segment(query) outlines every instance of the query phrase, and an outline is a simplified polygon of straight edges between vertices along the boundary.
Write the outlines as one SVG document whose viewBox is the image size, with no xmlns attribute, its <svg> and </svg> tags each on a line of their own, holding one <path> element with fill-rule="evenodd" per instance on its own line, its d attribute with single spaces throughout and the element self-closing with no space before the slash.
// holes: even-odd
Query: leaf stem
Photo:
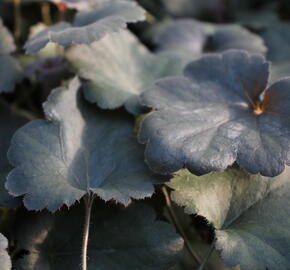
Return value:
<svg viewBox="0 0 290 270">
<path fill-rule="evenodd" d="M 21 25 L 22 21 L 21 14 L 21 0 L 13 0 L 14 8 L 14 36 L 16 40 L 20 38 L 21 34 Z"/>
<path fill-rule="evenodd" d="M 166 205 L 169 211 L 171 217 L 176 226 L 177 229 L 183 238 L 184 240 L 185 245 L 192 256 L 196 261 L 199 265 L 200 264 L 202 263 L 202 259 L 199 256 L 195 251 L 191 245 L 189 240 L 182 226 L 179 221 L 178 217 L 176 215 L 172 206 L 171 200 L 166 187 L 164 185 L 161 189 L 164 195 L 166 203 Z"/>
<path fill-rule="evenodd" d="M 47 2 L 42 2 L 41 5 L 41 10 L 42 18 L 43 22 L 47 25 L 52 25 L 52 20 L 50 12 L 50 4 Z"/>
<path fill-rule="evenodd" d="M 85 198 L 85 219 L 83 236 L 82 251 L 82 270 L 87 270 L 87 257 L 88 243 L 90 227 L 91 216 L 91 212 L 93 204 L 95 197 L 93 194 L 89 194 L 89 196 Z"/>
<path fill-rule="evenodd" d="M 205 267 L 214 249 L 214 242 L 213 242 L 210 248 L 207 253 L 205 258 L 201 265 L 199 266 L 198 270 L 203 270 Z"/>
</svg>

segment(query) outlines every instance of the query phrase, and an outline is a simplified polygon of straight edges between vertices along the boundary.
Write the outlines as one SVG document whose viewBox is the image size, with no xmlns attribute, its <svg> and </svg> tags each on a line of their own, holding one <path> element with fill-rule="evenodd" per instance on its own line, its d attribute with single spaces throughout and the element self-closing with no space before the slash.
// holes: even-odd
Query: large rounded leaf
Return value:
<svg viewBox="0 0 290 270">
<path fill-rule="evenodd" d="M 93 192 L 106 201 L 113 199 L 124 204 L 128 204 L 131 198 L 139 199 L 150 196 L 153 192 L 152 177 L 143 161 L 143 150 L 132 136 L 133 126 L 133 121 L 119 114 L 98 112 L 94 106 L 87 103 L 82 99 L 78 79 L 74 79 L 68 89 L 61 88 L 52 92 L 44 106 L 46 116 L 48 121 L 36 119 L 17 131 L 12 140 L 8 156 L 9 160 L 16 168 L 9 174 L 6 186 L 12 195 L 24 195 L 24 203 L 27 208 L 36 210 L 47 208 L 53 212 L 65 204 L 69 206 L 87 193 Z"/>
<path fill-rule="evenodd" d="M 210 25 L 211 31 L 208 30 L 209 26 L 200 22 L 193 20 L 187 19 L 185 20 L 179 20 L 168 24 L 160 28 L 155 37 L 155 41 L 159 47 L 160 50 L 170 50 L 186 52 L 191 59 L 195 58 L 207 52 L 221 52 L 230 49 L 242 49 L 252 53 L 258 53 L 263 54 L 267 51 L 262 39 L 258 36 L 250 32 L 246 29 L 238 25 Z"/>
<path fill-rule="evenodd" d="M 135 36 L 126 30 L 119 33 L 106 36 L 101 40 L 90 45 L 83 45 L 72 48 L 67 55 L 69 59 L 77 70 L 81 78 L 85 79 L 83 88 L 86 98 L 91 102 L 97 103 L 101 108 L 112 109 L 125 105 L 126 109 L 133 114 L 137 114 L 142 112 L 142 107 L 138 104 L 139 95 L 153 85 L 154 80 L 160 78 L 172 75 L 181 75 L 184 67 L 188 61 L 184 55 L 178 54 L 163 53 L 155 55 L 149 52 Z"/>
<path fill-rule="evenodd" d="M 6 238 L 0 233 L 0 269 L 3 270 L 10 270 L 11 268 L 12 267 L 10 258 L 7 252 L 8 244 L 8 242 Z"/>
<path fill-rule="evenodd" d="M 128 208 L 122 210 L 112 206 L 103 205 L 101 206 L 97 205 L 98 209 L 93 209 L 90 238 L 88 248 L 88 270 L 104 269 L 109 270 L 158 270 L 169 269 L 177 263 L 178 255 L 183 245 L 183 240 L 175 232 L 174 228 L 164 222 L 157 221 L 153 209 L 143 205 L 133 205 Z M 72 270 L 78 270 L 80 266 L 82 235 L 82 218 L 83 210 L 78 208 L 74 208 L 69 211 L 65 210 L 54 215 L 41 213 L 31 215 L 23 219 L 26 220 L 19 230 L 17 239 L 20 247 L 30 252 L 15 265 L 17 270 L 67 269 Z"/>
<path fill-rule="evenodd" d="M 242 270 L 262 270 L 266 269 L 277 270 L 286 270 L 290 268 L 290 260 L 289 256 L 290 244 L 290 222 L 289 213 L 290 209 L 289 205 L 290 195 L 290 168 L 287 166 L 284 173 L 275 178 L 267 178 L 256 175 L 252 175 L 240 170 L 230 169 L 223 173 L 213 173 L 200 177 L 194 176 L 185 170 L 178 172 L 168 185 L 173 189 L 172 198 L 176 203 L 185 207 L 185 211 L 190 214 L 197 214 L 205 217 L 216 228 L 216 248 L 220 250 L 223 258 L 226 264 L 231 267 L 239 264 Z"/>
<path fill-rule="evenodd" d="M 108 33 L 117 32 L 122 29 L 125 28 L 127 23 L 139 21 L 144 19 L 144 10 L 134 2 L 120 0 L 118 1 L 104 1 L 92 9 L 88 10 L 80 11 L 77 13 L 73 24 L 62 22 L 48 28 L 32 37 L 25 45 L 26 53 L 31 54 L 35 53 L 46 46 L 47 43 L 52 42 L 64 46 L 68 46 L 74 44 L 88 44 L 100 39 Z"/>
<path fill-rule="evenodd" d="M 15 131 L 27 122 L 25 119 L 11 112 L 9 108 L 1 103 L 0 104 L 0 206 L 15 208 L 21 204 L 21 200 L 18 198 L 14 198 L 10 196 L 4 186 L 6 179 L 7 175 L 12 168 L 7 159 L 7 154 L 11 139 Z"/>
<path fill-rule="evenodd" d="M 289 156 L 290 152 L 290 78 L 278 81 L 266 89 L 268 77 L 268 62 L 261 56 L 249 54 L 243 51 L 230 50 L 222 54 L 215 54 L 203 57 L 191 63 L 185 68 L 184 77 L 167 78 L 159 80 L 151 90 L 145 92 L 142 96 L 142 104 L 155 109 L 143 122 L 139 136 L 140 143 L 147 143 L 146 152 L 146 159 L 151 168 L 156 171 L 164 174 L 174 172 L 184 167 L 188 168 L 192 173 L 199 174 L 207 173 L 213 170 L 222 170 L 236 161 L 242 167 L 252 173 L 259 173 L 269 176 L 275 176 L 283 171 L 285 163 L 290 164 Z M 263 93 L 265 100 L 260 100 Z"/>
</svg>

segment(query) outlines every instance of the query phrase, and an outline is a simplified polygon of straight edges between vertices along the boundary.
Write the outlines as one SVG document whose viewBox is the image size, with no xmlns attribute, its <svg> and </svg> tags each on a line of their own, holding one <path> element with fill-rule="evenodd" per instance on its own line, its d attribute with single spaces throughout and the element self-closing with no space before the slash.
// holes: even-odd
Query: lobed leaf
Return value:
<svg viewBox="0 0 290 270">
<path fill-rule="evenodd" d="M 160 221 L 155 221 L 156 218 L 153 209 L 144 205 L 134 205 L 122 210 L 112 206 L 108 209 L 107 205 L 103 205 L 93 210 L 90 237 L 88 248 L 88 269 L 125 270 L 135 269 L 146 270 L 169 269 L 176 264 L 179 256 L 178 254 L 183 245 L 183 240 L 175 232 L 174 228 L 170 225 Z M 22 248 L 29 251 L 29 254 L 17 263 L 16 269 L 36 270 L 45 269 L 63 269 L 78 270 L 81 256 L 80 248 L 82 241 L 82 227 L 81 222 L 76 222 L 83 214 L 81 209 L 75 207 L 69 211 L 63 211 L 53 215 L 44 213 L 31 215 L 26 220 L 25 224 L 19 228 L 18 238 L 19 244 Z"/>
<path fill-rule="evenodd" d="M 131 198 L 140 199 L 151 196 L 154 190 L 152 183 L 153 178 L 143 161 L 143 151 L 133 137 L 133 121 L 119 114 L 98 112 L 94 106 L 87 103 L 81 98 L 80 84 L 77 78 L 70 83 L 69 89 L 59 88 L 52 92 L 44 106 L 45 114 L 48 120 L 36 120 L 29 123 L 17 131 L 12 140 L 8 155 L 10 163 L 16 168 L 9 174 L 6 186 L 10 193 L 15 196 L 24 195 L 24 204 L 29 209 L 38 210 L 46 208 L 53 212 L 65 204 L 69 206 L 88 193 L 94 193 L 106 201 L 113 199 L 126 205 L 130 202 Z"/>
<path fill-rule="evenodd" d="M 263 54 L 267 51 L 262 39 L 259 36 L 252 33 L 246 29 L 238 25 L 211 25 L 212 31 L 208 31 L 208 27 L 206 24 L 193 20 L 187 19 L 183 19 L 168 24 L 160 28 L 155 37 L 155 41 L 159 47 L 160 50 L 164 50 L 183 51 L 190 55 L 192 59 L 203 54 L 205 52 L 221 52 L 230 49 L 242 49 L 252 53 L 258 53 Z"/>
<path fill-rule="evenodd" d="M 47 43 L 51 42 L 56 43 L 62 46 L 68 46 L 74 44 L 87 44 L 99 40 L 107 34 L 110 33 L 117 32 L 126 27 L 127 23 L 132 22 L 136 22 L 144 19 L 144 10 L 134 2 L 120 0 L 118 1 L 103 1 L 94 8 L 80 11 L 76 14 L 73 24 L 62 22 L 48 28 L 37 34 L 27 41 L 25 45 L 26 53 L 31 54 L 35 53 L 46 46 Z"/>
<path fill-rule="evenodd" d="M 185 207 L 185 211 L 190 214 L 197 214 L 205 217 L 216 228 L 216 248 L 220 250 L 225 263 L 230 267 L 240 264 L 241 270 L 250 270 L 254 269 L 259 270 L 269 269 L 274 270 L 287 270 L 290 266 L 289 252 L 290 246 L 290 236 L 289 231 L 290 221 L 288 213 L 290 209 L 288 205 L 290 190 L 290 180 L 289 175 L 290 169 L 288 166 L 282 175 L 274 178 L 267 178 L 256 175 L 251 175 L 241 170 L 234 169 L 230 169 L 222 173 L 211 173 L 207 175 L 199 177 L 192 175 L 186 170 L 180 171 L 170 182 L 168 186 L 174 189 L 172 193 L 172 198 L 176 203 Z"/>
<path fill-rule="evenodd" d="M 74 47 L 68 51 L 67 57 L 76 69 L 79 76 L 85 80 L 83 88 L 86 99 L 91 102 L 96 103 L 103 109 L 114 109 L 124 105 L 129 112 L 136 115 L 142 113 L 142 108 L 138 103 L 140 94 L 153 84 L 155 79 L 172 75 L 180 75 L 185 65 L 189 61 L 182 54 L 167 53 L 153 54 L 149 52 L 135 36 L 128 31 L 121 31 L 120 33 L 109 35 L 105 37 L 101 40 L 90 45 L 83 45 Z"/>
<path fill-rule="evenodd" d="M 267 88 L 268 73 L 269 63 L 261 56 L 249 54 L 243 51 L 230 50 L 221 54 L 214 54 L 204 57 L 192 62 L 185 68 L 183 77 L 173 77 L 159 80 L 151 90 L 145 92 L 141 98 L 142 105 L 155 109 L 143 122 L 139 136 L 140 143 L 147 143 L 145 155 L 148 164 L 154 171 L 165 174 L 173 173 L 184 167 L 188 168 L 192 173 L 200 175 L 214 171 L 223 170 L 236 161 L 241 167 L 254 174 L 259 173 L 266 176 L 274 176 L 280 174 L 284 169 L 284 164 L 290 164 L 289 158 L 290 148 L 290 117 L 289 112 L 290 90 L 290 79 L 284 79 L 276 82 Z"/>
</svg>

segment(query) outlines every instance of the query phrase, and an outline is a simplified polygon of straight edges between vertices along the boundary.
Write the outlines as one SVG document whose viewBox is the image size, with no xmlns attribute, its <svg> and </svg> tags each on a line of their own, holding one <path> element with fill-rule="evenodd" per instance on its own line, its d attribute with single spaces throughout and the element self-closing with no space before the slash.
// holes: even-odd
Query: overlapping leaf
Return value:
<svg viewBox="0 0 290 270">
<path fill-rule="evenodd" d="M 149 115 L 143 122 L 139 136 L 140 143 L 147 143 L 146 152 L 146 159 L 150 167 L 154 170 L 161 173 L 172 173 L 186 166 L 194 174 L 203 174 L 215 170 L 222 170 L 236 161 L 242 167 L 252 173 L 260 173 L 267 176 L 276 176 L 284 170 L 284 163 L 289 164 L 290 144 L 290 79 L 279 80 L 266 89 L 269 72 L 268 71 L 269 66 L 263 56 L 251 55 L 243 51 L 230 50 L 224 53 L 206 56 L 192 62 L 185 68 L 184 77 L 178 77 L 159 80 L 152 89 L 143 94 L 141 100 L 143 104 L 156 110 Z M 265 96 L 261 100 L 261 95 Z"/>
<path fill-rule="evenodd" d="M 125 28 L 127 23 L 139 21 L 144 19 L 144 10 L 134 2 L 120 0 L 118 1 L 103 1 L 94 8 L 89 10 L 79 11 L 76 15 L 73 24 L 62 22 L 48 28 L 29 39 L 25 46 L 26 53 L 31 54 L 35 53 L 44 47 L 50 42 L 56 43 L 63 46 L 68 46 L 72 44 L 88 44 L 98 40 L 105 36 L 108 33 L 117 32 L 122 29 Z"/>
<path fill-rule="evenodd" d="M 230 49 L 242 49 L 252 53 L 259 53 L 264 54 L 266 51 L 263 41 L 260 37 L 250 32 L 244 28 L 238 25 L 218 25 L 220 26 L 211 25 L 212 31 L 207 30 L 208 26 L 197 21 L 188 19 L 186 20 L 180 20 L 166 25 L 160 28 L 155 37 L 155 40 L 161 50 L 172 50 L 185 51 L 193 58 L 201 55 L 205 52 L 221 52 Z"/>
<path fill-rule="evenodd" d="M 21 73 L 21 69 L 18 63 L 10 54 L 15 50 L 15 46 L 11 35 L 3 24 L 3 23 L 0 17 L 0 93 L 5 92 L 9 92 L 13 91 L 16 83 L 17 82 L 22 78 Z"/>
<path fill-rule="evenodd" d="M 231 169 L 223 173 L 213 173 L 200 177 L 195 176 L 191 174 L 186 170 L 180 171 L 171 181 L 168 185 L 173 188 L 172 199 L 180 205 L 185 206 L 185 211 L 190 214 L 197 214 L 205 217 L 209 222 L 213 224 L 216 230 L 216 248 L 220 250 L 223 258 L 226 264 L 231 267 L 239 264 L 242 270 L 250 270 L 254 269 L 259 270 L 269 269 L 274 270 L 288 270 L 290 266 L 289 250 L 290 248 L 290 237 L 289 228 L 290 224 L 289 213 L 290 186 L 289 167 L 287 167 L 284 173 L 275 178 L 267 178 L 256 175 L 251 175 L 243 171 Z"/>
<path fill-rule="evenodd" d="M 9 163 L 7 159 L 7 153 L 10 143 L 12 137 L 15 131 L 27 122 L 25 119 L 15 114 L 13 114 L 9 108 L 1 103 L 0 104 L 0 206 L 2 206 L 14 208 L 19 206 L 22 200 L 10 196 L 4 186 L 6 179 L 7 175 L 12 168 Z"/>
<path fill-rule="evenodd" d="M 172 75 L 181 75 L 184 67 L 188 61 L 184 55 L 180 54 L 168 53 L 152 54 L 138 41 L 134 35 L 127 31 L 122 32 L 104 37 L 103 39 L 90 45 L 77 46 L 71 49 L 67 55 L 69 59 L 77 70 L 81 78 L 85 79 L 84 88 L 85 97 L 91 102 L 97 103 L 102 108 L 109 109 L 113 109 L 124 105 L 128 111 L 134 114 L 138 114 L 142 111 L 142 107 L 138 104 L 139 95 L 153 84 L 154 80 L 160 78 Z"/>
<path fill-rule="evenodd" d="M 177 263 L 179 251 L 182 249 L 183 241 L 175 232 L 174 228 L 165 222 L 155 221 L 156 218 L 153 210 L 147 206 L 139 205 L 133 205 L 128 208 L 121 210 L 111 206 L 103 205 L 93 211 L 90 238 L 88 249 L 88 269 L 125 270 L 144 270 L 169 269 Z M 75 270 L 79 269 L 81 254 L 80 248 L 82 239 L 82 222 L 75 222 L 82 219 L 82 209 L 74 208 L 69 211 L 59 212 L 53 216 L 48 214 L 31 215 L 24 220 L 28 221 L 19 229 L 18 238 L 18 242 L 21 248 L 28 250 L 30 253 L 17 263 L 16 269 L 36 270 L 47 269 L 66 269 Z"/>
<path fill-rule="evenodd" d="M 128 204 L 131 198 L 139 199 L 150 196 L 153 192 L 152 177 L 143 161 L 143 151 L 132 136 L 133 128 L 133 121 L 121 115 L 112 113 L 97 112 L 96 107 L 85 102 L 81 97 L 78 79 L 74 79 L 68 89 L 61 88 L 52 92 L 44 106 L 46 118 L 50 121 L 40 120 L 33 121 L 17 131 L 13 138 L 8 155 L 9 160 L 16 168 L 9 174 L 6 186 L 13 195 L 24 195 L 24 203 L 27 208 L 37 210 L 46 208 L 54 212 L 64 204 L 70 206 L 77 200 L 87 193 L 93 192 L 106 201 L 113 199 L 124 204 Z"/>
<path fill-rule="evenodd" d="M 290 52 L 289 48 L 290 44 L 290 36 L 289 32 L 290 28 L 290 24 L 284 23 L 276 23 L 267 29 L 262 35 L 268 48 L 268 53 L 267 57 L 273 62 L 273 72 L 271 75 L 271 80 L 279 79 L 283 77 L 290 76 L 290 63 L 289 65 L 290 57 Z"/>
<path fill-rule="evenodd" d="M 10 270 L 11 268 L 11 261 L 9 256 L 7 252 L 8 244 L 8 242 L 6 238 L 0 233 L 0 270 Z"/>
<path fill-rule="evenodd" d="M 207 0 L 203 1 L 195 0 L 162 0 L 162 2 L 167 12 L 171 15 L 177 17 L 200 17 L 205 14 L 211 13 L 214 16 L 218 17 L 222 14 L 223 10 L 223 6 L 221 2 L 217 0 Z"/>
</svg>

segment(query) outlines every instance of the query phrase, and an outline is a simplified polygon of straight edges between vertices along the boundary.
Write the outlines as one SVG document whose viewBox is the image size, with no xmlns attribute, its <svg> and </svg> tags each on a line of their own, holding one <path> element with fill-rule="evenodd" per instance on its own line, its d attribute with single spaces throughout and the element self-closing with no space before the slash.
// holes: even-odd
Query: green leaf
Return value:
<svg viewBox="0 0 290 270">
<path fill-rule="evenodd" d="M 92 192 L 96 194 L 106 201 L 113 199 L 124 204 L 128 204 L 132 198 L 139 199 L 153 195 L 152 177 L 143 160 L 143 150 L 132 135 L 133 129 L 133 121 L 118 113 L 110 113 L 98 112 L 96 107 L 84 101 L 81 96 L 79 79 L 74 79 L 70 84 L 68 89 L 60 88 L 53 91 L 44 105 L 45 114 L 48 120 L 36 120 L 29 123 L 17 131 L 12 140 L 8 156 L 10 163 L 16 167 L 9 175 L 6 186 L 12 195 L 24 195 L 24 204 L 29 209 L 38 210 L 46 208 L 54 212 L 64 204 L 69 206 L 86 194 Z"/>
<path fill-rule="evenodd" d="M 181 75 L 183 69 L 188 60 L 181 54 L 168 53 L 154 54 L 150 53 L 134 35 L 127 31 L 123 31 L 117 34 L 108 35 L 101 40 L 90 45 L 83 45 L 72 48 L 67 55 L 69 59 L 77 70 L 80 77 L 86 80 L 84 84 L 84 89 L 85 97 L 90 101 L 98 104 L 101 108 L 108 109 L 113 109 L 124 105 L 128 111 L 134 114 L 138 114 L 142 112 L 142 108 L 138 103 L 139 95 L 152 85 L 155 79 L 173 75 Z"/>
<path fill-rule="evenodd" d="M 0 270 L 10 270 L 11 268 L 12 267 L 10 258 L 7 252 L 8 244 L 8 242 L 6 238 L 0 233 Z"/>
<path fill-rule="evenodd" d="M 15 131 L 27 122 L 25 119 L 19 116 L 14 113 L 4 104 L 0 103 L 0 206 L 15 208 L 21 204 L 21 200 L 17 198 L 10 196 L 4 186 L 6 179 L 6 177 L 12 168 L 8 161 L 7 157 L 7 153 L 10 143 L 12 137 Z"/>
<path fill-rule="evenodd" d="M 103 203 L 96 202 L 96 208 L 92 212 L 92 219 L 88 250 L 88 270 L 106 269 L 107 270 L 146 270 L 169 269 L 176 264 L 179 256 L 179 252 L 183 246 L 183 240 L 175 232 L 174 228 L 170 225 L 164 222 L 157 221 L 153 209 L 144 205 L 132 205 L 124 210 L 112 205 L 109 207 Z M 45 213 L 33 214 L 29 214 L 24 220 L 27 222 L 22 222 L 17 235 L 17 240 L 21 248 L 29 251 L 29 254 L 17 263 L 16 270 L 34 270 L 51 269 L 58 270 L 63 269 L 76 270 L 80 269 L 82 234 L 82 208 L 78 207 L 74 207 L 68 211 L 64 210 L 53 215 Z"/>
<path fill-rule="evenodd" d="M 290 208 L 289 204 L 290 196 L 290 167 L 287 167 L 282 175 L 274 178 L 266 178 L 259 175 L 251 175 L 241 170 L 234 169 L 230 169 L 222 173 L 211 173 L 207 175 L 199 177 L 192 175 L 186 170 L 180 171 L 170 182 L 168 186 L 175 190 L 172 193 L 172 198 L 176 203 L 185 207 L 185 211 L 190 214 L 197 214 L 205 217 L 216 228 L 216 248 L 220 250 L 223 258 L 226 264 L 231 267 L 239 264 L 242 270 L 262 270 L 266 269 L 277 270 L 288 270 L 290 266 L 289 250 L 290 248 L 290 221 L 289 214 Z"/>
</svg>

